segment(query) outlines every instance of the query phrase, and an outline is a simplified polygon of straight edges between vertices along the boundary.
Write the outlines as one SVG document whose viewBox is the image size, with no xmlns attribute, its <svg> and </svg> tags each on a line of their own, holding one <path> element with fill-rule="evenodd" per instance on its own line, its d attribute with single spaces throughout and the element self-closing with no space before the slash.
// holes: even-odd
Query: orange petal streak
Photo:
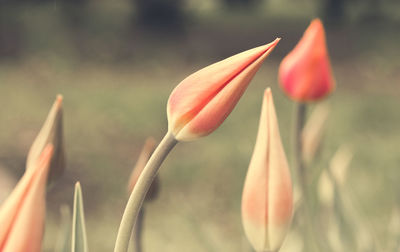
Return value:
<svg viewBox="0 0 400 252">
<path fill-rule="evenodd" d="M 0 209 L 0 251 L 5 252 L 40 252 L 43 233 L 45 213 L 45 193 L 48 170 L 53 151 L 53 145 L 48 145 L 44 150 L 37 162 L 37 167 L 27 170 L 12 193 L 4 203 Z"/>
<path fill-rule="evenodd" d="M 279 41 L 281 39 L 277 39 L 273 42 L 241 53 L 202 69 L 196 72 L 185 79 L 173 90 L 169 98 L 167 110 L 168 115 L 169 129 L 178 140 L 190 140 L 202 136 L 208 135 L 222 123 L 233 109 L 262 63 Z"/>
</svg>

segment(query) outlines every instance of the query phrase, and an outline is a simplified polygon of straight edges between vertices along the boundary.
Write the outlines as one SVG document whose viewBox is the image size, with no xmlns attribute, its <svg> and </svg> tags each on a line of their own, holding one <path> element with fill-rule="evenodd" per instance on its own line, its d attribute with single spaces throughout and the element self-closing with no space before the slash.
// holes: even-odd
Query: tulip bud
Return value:
<svg viewBox="0 0 400 252">
<path fill-rule="evenodd" d="M 0 252 L 40 252 L 44 226 L 45 212 L 45 193 L 48 170 L 53 151 L 53 147 L 50 143 L 44 149 L 41 155 L 31 169 L 27 170 L 11 194 L 0 208 Z"/>
<path fill-rule="evenodd" d="M 27 157 L 26 168 L 28 171 L 36 163 L 44 148 L 50 143 L 54 146 L 54 154 L 51 159 L 49 173 L 48 178 L 49 181 L 57 178 L 61 176 L 65 168 L 65 158 L 63 134 L 63 124 L 62 101 L 63 99 L 61 95 L 58 95 L 39 133 L 33 143 L 30 149 Z"/>
<path fill-rule="evenodd" d="M 261 64 L 280 40 L 279 38 L 272 42 L 272 43 L 243 52 L 209 66 L 198 71 L 189 76 L 180 83 L 172 92 L 169 98 L 167 108 L 169 130 L 177 140 L 184 141 L 192 140 L 202 136 L 206 136 L 216 129 L 223 122 L 233 109 L 242 95 Z"/>
<path fill-rule="evenodd" d="M 288 230 L 292 218 L 293 200 L 291 177 L 288 164 L 281 141 L 277 119 L 270 88 L 265 91 L 257 138 L 253 154 L 248 170 L 244 186 L 242 200 L 242 220 L 245 232 L 250 242 L 256 251 L 260 252 L 271 251 L 277 251 L 281 246 Z"/>
<path fill-rule="evenodd" d="M 305 32 L 302 38 L 296 46 L 282 61 L 279 70 L 279 79 L 281 87 L 288 96 L 294 100 L 300 102 L 315 101 L 323 98 L 331 92 L 335 86 L 326 45 L 324 28 L 322 22 L 318 19 L 314 19 Z"/>
</svg>

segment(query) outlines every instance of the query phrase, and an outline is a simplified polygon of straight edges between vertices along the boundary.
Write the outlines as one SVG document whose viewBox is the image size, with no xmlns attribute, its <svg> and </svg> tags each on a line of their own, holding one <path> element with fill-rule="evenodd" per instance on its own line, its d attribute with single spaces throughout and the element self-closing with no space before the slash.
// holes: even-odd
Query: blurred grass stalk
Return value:
<svg viewBox="0 0 400 252">
<path fill-rule="evenodd" d="M 142 242 L 143 224 L 145 213 L 145 203 L 149 201 L 153 200 L 157 197 L 159 189 L 159 179 L 157 175 L 151 185 L 145 197 L 145 201 L 140 211 L 133 231 L 132 238 L 133 247 L 132 250 L 134 252 L 142 252 Z M 132 171 L 128 184 L 128 193 L 132 192 L 138 180 L 140 175 L 145 167 L 156 147 L 156 142 L 154 138 L 148 137 L 145 142 L 140 154 L 138 158 L 135 166 Z"/>
<path fill-rule="evenodd" d="M 147 192 L 151 186 L 152 182 L 156 175 L 159 168 L 169 153 L 178 142 L 172 134 L 171 132 L 167 132 L 163 139 L 157 147 L 142 172 L 130 196 L 124 212 L 118 232 L 116 243 L 114 250 L 116 252 L 126 252 L 129 246 L 129 243 L 135 223 L 140 212 L 141 206 L 145 198 Z"/>
<path fill-rule="evenodd" d="M 66 204 L 60 206 L 60 220 L 58 232 L 54 249 L 55 252 L 69 252 L 71 251 L 70 247 L 71 241 L 72 219 L 71 212 L 69 206 Z"/>
<path fill-rule="evenodd" d="M 325 132 L 326 124 L 329 114 L 329 106 L 325 103 L 321 103 L 316 105 L 316 106 L 313 110 L 302 131 L 302 151 L 303 157 L 302 155 L 303 160 L 307 166 L 310 166 L 313 161 L 318 158 L 321 151 L 323 137 Z"/>
<path fill-rule="evenodd" d="M 303 150 L 303 137 L 302 133 L 304 128 L 307 108 L 305 103 L 295 102 L 294 123 L 293 158 L 294 162 L 293 163 L 296 171 L 298 183 L 300 184 L 301 193 L 302 197 L 302 203 L 299 208 L 301 215 L 304 219 L 305 225 L 303 225 L 305 234 L 306 241 L 312 241 L 311 244 L 305 244 L 307 249 L 307 246 L 313 246 L 313 251 L 329 251 L 326 246 L 322 244 L 323 241 L 321 233 L 317 230 L 317 226 L 315 222 L 315 218 L 312 218 L 313 214 L 311 210 L 310 201 L 309 197 L 310 197 L 307 173 L 306 167 L 305 163 L 303 159 L 304 155 Z"/>
<path fill-rule="evenodd" d="M 346 146 L 341 146 L 335 154 L 330 163 L 328 171 L 328 174 L 332 180 L 337 193 L 337 209 L 342 215 L 343 220 L 346 222 L 345 224 L 354 231 L 356 250 L 359 251 L 371 250 L 379 252 L 384 251 L 381 242 L 380 242 L 372 224 L 361 210 L 358 200 L 353 195 L 350 189 L 346 184 L 347 171 L 353 155 L 351 150 Z"/>
</svg>

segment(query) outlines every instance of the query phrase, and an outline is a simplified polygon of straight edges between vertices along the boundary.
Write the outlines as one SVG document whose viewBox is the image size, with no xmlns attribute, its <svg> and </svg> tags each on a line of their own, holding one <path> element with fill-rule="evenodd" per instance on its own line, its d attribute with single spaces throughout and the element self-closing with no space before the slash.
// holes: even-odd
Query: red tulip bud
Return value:
<svg viewBox="0 0 400 252">
<path fill-rule="evenodd" d="M 318 19 L 314 19 L 305 32 L 302 38 L 296 46 L 282 61 L 279 70 L 279 79 L 281 87 L 288 96 L 294 100 L 300 102 L 315 101 L 323 98 L 331 92 L 332 92 L 335 86 L 326 45 L 324 28 L 322 22 Z"/>
</svg>

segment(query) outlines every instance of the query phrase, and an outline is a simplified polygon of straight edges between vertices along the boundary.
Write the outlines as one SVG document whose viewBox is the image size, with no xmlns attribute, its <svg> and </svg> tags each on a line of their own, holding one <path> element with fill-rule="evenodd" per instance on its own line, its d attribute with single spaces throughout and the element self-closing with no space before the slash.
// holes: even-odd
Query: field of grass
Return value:
<svg viewBox="0 0 400 252">
<path fill-rule="evenodd" d="M 137 29 L 129 35 L 122 35 L 125 28 L 106 20 L 111 29 L 97 30 L 102 24 L 88 24 L 81 41 L 72 40 L 69 32 L 52 13 L 49 18 L 53 22 L 45 22 L 38 17 L 47 11 L 34 14 L 21 13 L 30 33 L 23 56 L 0 60 L 0 163 L 16 179 L 23 173 L 25 158 L 31 143 L 39 130 L 56 95 L 60 93 L 64 96 L 65 137 L 67 156 L 67 169 L 63 177 L 48 194 L 48 217 L 45 240 L 45 251 L 52 251 L 54 236 L 59 220 L 58 206 L 63 203 L 72 204 L 74 181 L 81 181 L 85 206 L 89 244 L 92 251 L 112 251 L 117 230 L 127 198 L 126 185 L 128 177 L 146 136 L 154 136 L 159 141 L 167 129 L 166 104 L 170 92 L 185 77 L 200 68 L 238 52 L 272 41 L 276 36 L 282 36 L 282 41 L 264 64 L 234 111 L 218 130 L 211 135 L 198 141 L 178 144 L 160 170 L 161 192 L 157 200 L 146 205 L 144 244 L 147 251 L 247 251 L 248 247 L 241 227 L 240 210 L 241 190 L 255 140 L 263 92 L 266 87 L 272 88 L 285 149 L 289 159 L 293 103 L 281 93 L 277 83 L 277 73 L 280 60 L 292 48 L 308 24 L 308 18 L 288 20 L 260 17 L 255 20 L 247 17 L 221 19 L 214 17 L 192 21 L 184 35 L 151 34 Z M 400 177 L 399 169 L 400 159 L 400 90 L 399 35 L 393 23 L 375 23 L 367 26 L 353 24 L 328 30 L 327 35 L 337 85 L 337 89 L 327 101 L 331 109 L 323 150 L 315 169 L 325 168 L 336 149 L 343 144 L 350 145 L 354 153 L 347 183 L 351 196 L 357 200 L 360 210 L 370 221 L 382 244 L 388 243 L 387 228 L 393 208 L 399 205 Z"/>
</svg>

